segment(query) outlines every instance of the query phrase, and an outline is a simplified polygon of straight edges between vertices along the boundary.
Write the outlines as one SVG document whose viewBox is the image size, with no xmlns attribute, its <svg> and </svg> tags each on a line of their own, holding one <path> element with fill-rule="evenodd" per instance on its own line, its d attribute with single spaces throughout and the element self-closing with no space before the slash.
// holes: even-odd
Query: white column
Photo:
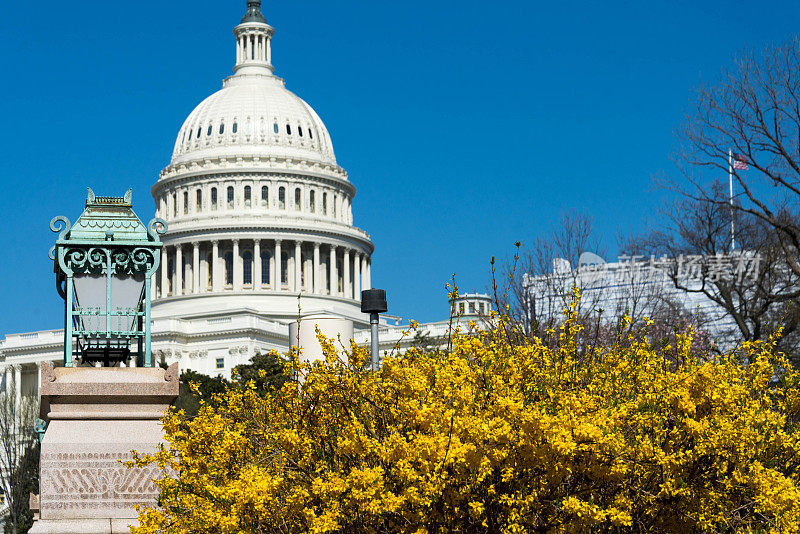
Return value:
<svg viewBox="0 0 800 534">
<path fill-rule="evenodd" d="M 183 294 L 182 290 L 183 278 L 183 264 L 182 247 L 180 244 L 175 246 L 175 287 L 173 293 L 174 295 L 179 296 Z"/>
<path fill-rule="evenodd" d="M 168 255 L 167 246 L 163 245 L 161 252 L 161 288 L 160 297 L 162 298 L 167 297 L 168 293 Z"/>
<path fill-rule="evenodd" d="M 352 287 L 350 281 L 350 253 L 349 249 L 345 248 L 343 255 L 343 281 L 344 297 L 350 299 L 352 298 Z"/>
<path fill-rule="evenodd" d="M 336 261 L 336 246 L 332 245 L 330 247 L 330 254 L 329 258 L 330 264 L 330 281 L 329 279 L 330 287 L 330 295 L 334 296 L 338 294 L 338 275 Z"/>
<path fill-rule="evenodd" d="M 183 294 L 191 294 L 193 290 L 192 284 L 193 282 L 193 263 L 188 257 L 184 263 L 184 278 L 183 276 L 184 284 L 184 289 Z"/>
<path fill-rule="evenodd" d="M 313 292 L 316 294 L 320 294 L 322 291 L 321 287 L 320 258 L 320 247 L 319 243 L 314 243 L 313 262 L 313 270 L 312 274 L 313 282 Z"/>
<path fill-rule="evenodd" d="M 233 243 L 232 257 L 233 255 L 233 291 L 239 291 L 242 289 L 242 260 L 239 251 L 239 240 L 234 238 Z"/>
<path fill-rule="evenodd" d="M 40 361 L 36 363 L 37 383 L 37 395 L 41 400 L 41 374 L 42 362 Z"/>
<path fill-rule="evenodd" d="M 300 241 L 295 241 L 294 260 L 294 291 L 299 293 L 302 289 L 302 279 L 301 275 L 302 261 L 302 250 Z"/>
<path fill-rule="evenodd" d="M 194 242 L 193 245 L 193 271 L 192 292 L 196 294 L 200 293 L 200 246 L 198 242 Z"/>
<path fill-rule="evenodd" d="M 372 288 L 371 281 L 371 261 L 370 257 L 365 259 L 366 267 L 366 283 L 367 289 L 371 289 Z"/>
<path fill-rule="evenodd" d="M 362 290 L 370 289 L 368 280 L 367 275 L 367 256 L 365 253 L 361 258 L 361 278 Z"/>
<path fill-rule="evenodd" d="M 276 239 L 275 244 L 275 262 L 274 277 L 275 281 L 274 288 L 279 291 L 282 290 L 282 260 L 281 241 Z"/>
<path fill-rule="evenodd" d="M 354 252 L 354 271 L 353 275 L 354 281 L 354 299 L 360 301 L 361 297 L 361 254 L 358 252 Z"/>
<path fill-rule="evenodd" d="M 260 240 L 255 238 L 253 248 L 253 260 L 254 264 L 253 271 L 253 286 L 254 290 L 260 290 L 262 285 L 262 266 L 260 246 Z"/>
<path fill-rule="evenodd" d="M 20 406 L 21 402 L 22 390 L 22 364 L 17 364 L 13 366 L 14 370 L 15 399 L 15 405 L 18 413 Z"/>
<path fill-rule="evenodd" d="M 209 267 L 212 271 L 212 291 L 216 292 L 220 291 L 221 283 L 220 285 L 219 252 L 219 242 L 215 239 L 212 243 L 212 261 Z"/>
</svg>

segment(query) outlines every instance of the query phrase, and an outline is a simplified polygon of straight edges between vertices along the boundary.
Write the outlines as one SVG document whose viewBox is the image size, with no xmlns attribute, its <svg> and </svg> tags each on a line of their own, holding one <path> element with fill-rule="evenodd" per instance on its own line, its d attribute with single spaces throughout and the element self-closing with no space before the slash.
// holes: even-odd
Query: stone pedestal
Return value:
<svg viewBox="0 0 800 534">
<path fill-rule="evenodd" d="M 158 368 L 102 368 L 80 367 L 54 369 L 45 362 L 41 371 L 41 416 L 48 424 L 41 446 L 39 516 L 30 534 L 104 534 L 129 532 L 129 525 L 138 524 L 135 505 L 153 505 L 159 492 L 152 480 L 162 475 L 157 467 L 127 468 L 121 461 L 132 460 L 132 450 L 142 453 L 154 452 L 163 440 L 163 432 L 159 419 L 179 394 L 178 363 L 165 370 Z"/>
</svg>

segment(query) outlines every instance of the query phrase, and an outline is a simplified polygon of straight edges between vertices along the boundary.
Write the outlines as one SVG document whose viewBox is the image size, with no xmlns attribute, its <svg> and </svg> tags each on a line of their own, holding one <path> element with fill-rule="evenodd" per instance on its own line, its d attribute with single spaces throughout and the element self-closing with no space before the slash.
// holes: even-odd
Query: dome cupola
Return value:
<svg viewBox="0 0 800 534">
<path fill-rule="evenodd" d="M 274 29 L 268 25 L 260 9 L 261 1 L 248 1 L 248 9 L 240 24 L 234 30 L 237 42 L 237 60 L 234 69 L 234 73 L 258 73 L 263 74 L 267 72 L 271 74 L 274 70 L 271 64 L 271 39 L 274 34 Z"/>
</svg>

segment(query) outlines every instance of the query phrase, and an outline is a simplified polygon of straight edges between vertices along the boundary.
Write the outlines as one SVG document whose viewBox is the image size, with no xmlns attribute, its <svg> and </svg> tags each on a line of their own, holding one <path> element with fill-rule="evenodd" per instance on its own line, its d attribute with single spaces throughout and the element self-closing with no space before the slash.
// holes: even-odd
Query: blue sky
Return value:
<svg viewBox="0 0 800 534">
<path fill-rule="evenodd" d="M 387 290 L 391 313 L 427 322 L 447 315 L 444 284 L 454 273 L 462 290 L 483 290 L 487 284 L 490 257 L 511 254 L 516 239 L 525 242 L 546 231 L 566 207 L 589 210 L 610 257 L 615 257 L 617 234 L 641 231 L 651 223 L 661 195 L 651 185 L 652 174 L 673 172 L 674 132 L 689 105 L 692 87 L 713 80 L 738 52 L 788 38 L 800 28 L 800 11 L 794 2 L 650 1 L 646 2 L 406 1 L 295 2 L 266 0 L 263 12 L 276 30 L 272 60 L 288 87 L 315 107 L 331 131 L 338 160 L 359 190 L 354 203 L 355 222 L 374 239 L 373 284 Z M 61 213 L 74 220 L 81 212 L 87 185 L 100 194 L 122 194 L 129 186 L 134 188 L 134 208 L 144 220 L 153 214 L 149 188 L 169 159 L 177 132 L 185 117 L 201 100 L 218 89 L 235 62 L 232 29 L 244 12 L 245 0 L 91 2 L 4 2 L 0 10 L 0 65 L 5 78 L 0 91 L 2 169 L 0 173 L 0 233 L 6 257 L 0 264 L 4 306 L 0 314 L 0 334 L 60 327 L 62 310 L 47 253 L 56 236 L 47 229 L 50 218 Z"/>
</svg>

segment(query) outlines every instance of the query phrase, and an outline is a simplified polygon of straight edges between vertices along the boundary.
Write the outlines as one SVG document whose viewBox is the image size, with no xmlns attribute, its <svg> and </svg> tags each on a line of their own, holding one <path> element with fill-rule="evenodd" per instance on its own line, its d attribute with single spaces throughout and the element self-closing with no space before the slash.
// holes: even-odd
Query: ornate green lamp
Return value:
<svg viewBox="0 0 800 534">
<path fill-rule="evenodd" d="M 85 209 L 73 227 L 65 216 L 55 217 L 50 224 L 51 231 L 61 232 L 49 255 L 54 261 L 57 291 L 65 301 L 64 366 L 73 367 L 78 359 L 83 363 L 102 363 L 105 367 L 127 362 L 135 354 L 137 366 L 152 367 L 150 306 L 151 300 L 151 278 L 159 268 L 162 244 L 159 236 L 166 232 L 166 223 L 161 219 L 152 219 L 146 227 L 132 210 L 132 193 L 129 189 L 123 197 L 97 197 L 89 188 Z"/>
</svg>

